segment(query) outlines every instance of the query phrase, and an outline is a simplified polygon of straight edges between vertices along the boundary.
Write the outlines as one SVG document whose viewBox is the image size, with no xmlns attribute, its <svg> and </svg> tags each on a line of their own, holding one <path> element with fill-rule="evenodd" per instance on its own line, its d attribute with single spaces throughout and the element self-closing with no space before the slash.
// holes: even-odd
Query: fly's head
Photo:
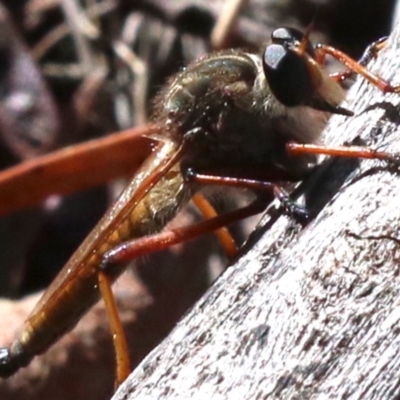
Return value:
<svg viewBox="0 0 400 400">
<path fill-rule="evenodd" d="M 272 93 L 279 102 L 288 107 L 305 106 L 321 111 L 350 116 L 352 112 L 340 106 L 344 96 L 344 92 L 338 83 L 329 77 L 317 60 L 317 52 L 309 40 L 308 35 L 292 28 L 278 28 L 271 34 L 271 44 L 267 45 L 262 55 L 262 65 L 265 78 Z"/>
</svg>

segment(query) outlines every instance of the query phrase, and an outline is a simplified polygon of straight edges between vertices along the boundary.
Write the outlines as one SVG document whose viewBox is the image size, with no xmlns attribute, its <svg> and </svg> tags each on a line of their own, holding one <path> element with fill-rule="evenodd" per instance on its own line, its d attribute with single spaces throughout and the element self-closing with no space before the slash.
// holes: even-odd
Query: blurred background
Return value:
<svg viewBox="0 0 400 400">
<path fill-rule="evenodd" d="M 212 31 L 232 1 L 184 0 L 14 0 L 0 3 L 0 165 L 3 169 L 72 144 L 82 142 L 135 126 L 142 126 L 151 121 L 151 100 L 169 77 L 189 62 L 217 48 L 241 47 L 258 52 L 276 27 L 289 26 L 304 29 L 313 21 L 312 41 L 331 44 L 357 59 L 371 42 L 389 34 L 398 11 L 395 0 L 261 0 L 243 1 L 239 15 L 221 42 L 215 42 Z M 89 188 L 83 192 L 64 197 L 52 194 L 49 187 L 49 199 L 35 208 L 14 212 L 0 219 L 0 297 L 11 299 L 0 302 L 0 344 L 7 344 L 38 299 L 38 292 L 46 288 L 75 249 L 102 215 L 124 185 L 124 181 L 120 180 L 101 187 Z M 149 257 L 116 284 L 116 294 L 131 345 L 132 360 L 135 365 L 164 337 L 184 313 L 222 271 L 227 261 L 214 237 L 210 237 Z M 7 381 L 0 380 L 0 400 L 29 398 L 76 399 L 108 399 L 112 393 L 114 374 L 113 349 L 103 309 L 100 304 L 72 333 L 29 367 Z M 244 241 L 254 222 L 234 230 L 238 243 Z M 181 215 L 176 224 L 186 224 L 198 217 L 194 210 Z M 328 60 L 328 69 L 337 70 L 341 67 Z M 227 206 L 223 201 L 217 201 L 216 208 Z M 30 195 L 21 188 L 21 197 Z"/>
</svg>

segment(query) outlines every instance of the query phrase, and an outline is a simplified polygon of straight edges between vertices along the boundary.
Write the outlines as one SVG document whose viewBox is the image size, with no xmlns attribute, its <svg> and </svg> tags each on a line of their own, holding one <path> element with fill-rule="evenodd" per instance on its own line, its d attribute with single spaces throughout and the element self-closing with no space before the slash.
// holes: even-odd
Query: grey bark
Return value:
<svg viewBox="0 0 400 400">
<path fill-rule="evenodd" d="M 224 399 L 394 399 L 400 397 L 400 278 L 399 274 L 400 246 L 400 179 L 399 168 L 386 162 L 326 160 L 315 174 L 303 184 L 306 204 L 315 218 L 304 229 L 290 217 L 281 214 L 274 205 L 269 210 L 238 261 L 225 272 L 160 345 L 145 359 L 120 388 L 113 399 Z M 386 94 L 359 78 L 348 95 L 348 107 L 357 113 L 353 118 L 333 117 L 324 135 L 324 143 L 336 144 L 365 142 L 373 147 L 400 153 L 400 95 Z M 400 30 L 398 26 L 388 44 L 370 68 L 392 82 L 400 84 Z"/>
</svg>

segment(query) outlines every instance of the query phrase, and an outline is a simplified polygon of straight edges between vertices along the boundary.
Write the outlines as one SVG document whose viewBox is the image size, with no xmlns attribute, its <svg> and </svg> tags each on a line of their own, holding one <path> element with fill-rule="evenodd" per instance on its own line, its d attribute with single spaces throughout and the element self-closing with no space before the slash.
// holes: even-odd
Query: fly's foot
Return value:
<svg viewBox="0 0 400 400">
<path fill-rule="evenodd" d="M 299 205 L 289 198 L 288 200 L 282 203 L 283 206 L 288 215 L 292 216 L 296 221 L 302 225 L 305 225 L 310 222 L 311 217 L 309 213 L 305 207 Z"/>
<path fill-rule="evenodd" d="M 306 208 L 298 204 L 290 198 L 289 194 L 281 188 L 277 188 L 274 192 L 275 196 L 280 202 L 285 211 L 285 213 L 294 218 L 296 221 L 302 225 L 306 225 L 310 220 L 310 215 Z"/>
</svg>

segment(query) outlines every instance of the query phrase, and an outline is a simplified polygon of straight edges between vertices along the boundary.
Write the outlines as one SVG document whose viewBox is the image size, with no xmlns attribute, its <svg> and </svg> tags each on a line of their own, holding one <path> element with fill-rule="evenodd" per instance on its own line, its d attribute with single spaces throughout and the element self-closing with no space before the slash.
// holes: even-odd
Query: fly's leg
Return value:
<svg viewBox="0 0 400 400">
<path fill-rule="evenodd" d="M 115 387 L 117 388 L 127 377 L 131 371 L 128 348 L 126 338 L 122 324 L 120 320 L 116 303 L 112 290 L 112 282 L 107 273 L 101 270 L 98 277 L 100 292 L 105 304 L 106 312 L 108 317 L 114 345 L 116 361 L 116 376 Z M 225 252 L 229 258 L 233 258 L 237 254 L 238 249 L 228 229 L 224 226 L 215 231 L 216 234 Z M 217 217 L 218 215 L 213 206 L 209 203 L 207 199 L 200 194 L 194 194 L 193 199 L 194 203 L 204 217 L 209 220 Z M 149 248 L 149 252 L 156 251 Z"/>
<path fill-rule="evenodd" d="M 346 66 L 349 71 L 343 71 L 345 72 L 330 76 L 339 82 L 354 73 L 358 74 L 362 76 L 371 83 L 378 88 L 384 93 L 400 93 L 400 85 L 394 85 L 368 70 L 364 64 L 365 64 L 385 46 L 386 41 L 384 38 L 374 43 L 368 47 L 364 57 L 359 61 L 354 60 L 343 52 L 331 46 L 320 44 L 316 46 L 317 56 L 317 61 L 321 63 L 325 60 L 326 55 L 330 55 Z"/>
<path fill-rule="evenodd" d="M 223 227 L 215 231 L 215 233 L 218 239 L 228 258 L 234 258 L 238 251 L 238 248 L 232 236 L 229 231 L 227 227 Z M 206 219 L 210 219 L 216 217 L 218 214 L 214 208 L 204 196 L 198 193 L 193 196 L 192 200 L 201 213 Z"/>
<path fill-rule="evenodd" d="M 131 371 L 128 347 L 124 330 L 119 314 L 114 295 L 112 291 L 112 281 L 107 274 L 102 271 L 98 272 L 98 280 L 100 293 L 105 305 L 106 312 L 108 319 L 112 336 L 115 352 L 116 373 L 115 382 L 115 390 L 119 387 L 128 376 Z"/>
<path fill-rule="evenodd" d="M 370 44 L 366 49 L 363 54 L 361 58 L 357 61 L 361 66 L 366 67 L 368 63 L 377 57 L 379 52 L 386 46 L 387 41 L 387 37 L 383 37 L 378 40 Z M 338 82 L 341 82 L 351 77 L 355 73 L 352 69 L 347 69 L 347 70 L 330 74 L 331 78 Z M 320 45 L 318 45 L 316 51 L 317 49 L 317 60 L 320 64 L 324 64 L 326 57 L 326 53 L 325 53 L 319 49 Z"/>
<path fill-rule="evenodd" d="M 255 202 L 246 207 L 218 216 L 213 209 L 213 213 L 216 215 L 198 224 L 172 230 L 134 240 L 120 245 L 106 253 L 103 257 L 99 273 L 99 286 L 104 300 L 113 337 L 117 365 L 116 386 L 119 386 L 126 378 L 130 372 L 129 359 L 125 336 L 111 289 L 111 280 L 109 277 L 110 271 L 121 264 L 132 260 L 149 253 L 165 249 L 173 245 L 197 238 L 202 235 L 222 229 L 225 226 L 261 212 L 264 208 L 264 204 L 259 202 Z M 230 250 L 236 250 L 236 246 Z M 207 212 L 208 216 L 212 214 Z"/>
<path fill-rule="evenodd" d="M 101 271 L 105 274 L 117 264 L 124 263 L 150 253 L 168 248 L 171 246 L 194 239 L 205 234 L 213 232 L 223 227 L 259 213 L 265 208 L 264 202 L 255 202 L 247 206 L 215 217 L 196 224 L 171 230 L 148 236 L 135 240 L 126 242 L 105 253 L 101 267 Z"/>
<path fill-rule="evenodd" d="M 189 168 L 186 172 L 185 176 L 187 180 L 194 181 L 201 184 L 206 185 L 228 186 L 253 190 L 259 192 L 268 192 L 272 194 L 273 198 L 277 198 L 288 213 L 298 219 L 300 223 L 308 223 L 309 217 L 307 210 L 297 204 L 291 199 L 289 195 L 282 187 L 275 183 L 269 181 L 250 179 L 235 177 L 231 177 L 199 173 Z"/>
<path fill-rule="evenodd" d="M 290 156 L 299 156 L 312 154 L 333 156 L 351 158 L 358 158 L 382 160 L 398 163 L 400 160 L 400 154 L 376 150 L 369 147 L 357 146 L 338 146 L 334 147 L 310 144 L 300 144 L 292 142 L 286 143 L 286 150 Z"/>
</svg>

